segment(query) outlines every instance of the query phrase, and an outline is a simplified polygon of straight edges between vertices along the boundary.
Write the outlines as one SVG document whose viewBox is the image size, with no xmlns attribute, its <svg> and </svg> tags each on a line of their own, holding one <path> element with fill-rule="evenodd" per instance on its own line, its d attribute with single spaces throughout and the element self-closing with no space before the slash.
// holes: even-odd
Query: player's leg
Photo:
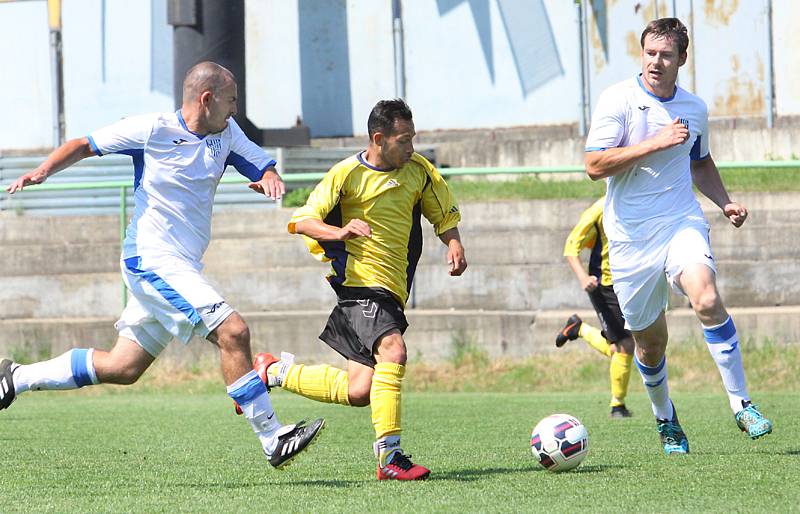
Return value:
<svg viewBox="0 0 800 514">
<path fill-rule="evenodd" d="M 667 261 L 667 272 L 674 289 L 688 296 L 694 310 L 702 325 L 708 348 L 717 366 L 727 393 L 730 405 L 739 428 L 754 439 L 772 432 L 772 425 L 751 402 L 748 394 L 738 336 L 733 320 L 725 309 L 716 284 L 716 270 L 708 237 L 708 229 L 701 225 L 689 225 L 681 229 L 672 240 Z"/>
<path fill-rule="evenodd" d="M 601 325 L 603 338 L 608 340 L 608 347 L 610 354 L 610 361 L 609 370 L 611 389 L 610 414 L 611 418 L 624 418 L 632 416 L 625 404 L 630 376 L 635 345 L 631 334 L 625 327 L 625 323 L 617 297 L 611 285 L 600 285 L 589 295 Z"/>
<path fill-rule="evenodd" d="M 669 291 L 664 269 L 669 240 L 662 238 L 640 242 L 609 242 L 609 255 L 615 291 L 626 326 L 632 333 L 635 343 L 634 360 L 646 387 L 664 450 L 667 454 L 676 453 L 688 453 L 688 441 L 678 421 L 674 406 L 669 396 L 667 373 L 666 350 L 668 335 L 664 312 L 667 303 Z"/>
<path fill-rule="evenodd" d="M 376 435 L 374 449 L 378 462 L 377 476 L 379 480 L 391 479 L 404 480 L 418 480 L 427 478 L 431 472 L 427 468 L 411 462 L 410 458 L 404 454 L 401 445 L 401 391 L 407 357 L 407 350 L 400 330 L 394 328 L 380 337 L 375 345 L 375 355 L 377 362 L 375 366 L 370 395 L 370 402 L 372 410 L 372 420 Z"/>
<path fill-rule="evenodd" d="M 249 328 L 238 313 L 230 312 L 224 320 L 207 335 L 208 340 L 219 348 L 223 375 L 229 396 L 237 402 L 257 436 L 272 466 L 279 468 L 287 464 L 316 438 L 324 425 L 324 421 L 320 418 L 308 426 L 301 424 L 281 426 L 274 410 L 266 386 L 252 366 Z"/>
<path fill-rule="evenodd" d="M 679 285 L 686 293 L 703 327 L 704 336 L 709 351 L 715 362 L 721 376 L 735 418 L 740 429 L 754 439 L 770 433 L 773 426 L 752 403 L 748 392 L 738 336 L 733 320 L 724 307 L 716 286 L 714 271 L 704 264 L 691 264 L 684 267 L 678 278 Z"/>
<path fill-rule="evenodd" d="M 366 403 L 362 402 L 360 398 L 353 399 L 354 384 L 351 380 L 353 374 L 350 370 L 346 371 L 327 364 L 311 365 L 306 365 L 295 362 L 295 355 L 285 352 L 278 358 L 268 353 L 260 353 L 256 355 L 254 368 L 269 387 L 281 387 L 286 390 L 316 401 L 346 405 L 363 406 L 368 404 L 368 397 L 369 383 L 366 387 Z"/>
<path fill-rule="evenodd" d="M 8 407 L 16 397 L 28 391 L 55 390 L 68 390 L 101 383 L 127 385 L 135 383 L 153 361 L 154 357 L 147 353 L 143 348 L 133 341 L 121 336 L 110 352 L 97 349 L 72 349 L 53 359 L 22 366 L 5 359 L 0 366 L 0 380 L 7 379 L 0 389 L 4 395 L 0 400 L 0 409 Z"/>
</svg>

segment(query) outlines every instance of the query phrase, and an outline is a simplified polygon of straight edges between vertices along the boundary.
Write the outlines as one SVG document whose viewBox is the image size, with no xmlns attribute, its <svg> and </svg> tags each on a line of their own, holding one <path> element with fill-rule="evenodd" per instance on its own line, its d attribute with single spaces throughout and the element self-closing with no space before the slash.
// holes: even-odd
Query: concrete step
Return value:
<svg viewBox="0 0 800 514">
<path fill-rule="evenodd" d="M 581 199 L 577 200 L 547 200 L 472 202 L 462 206 L 462 231 L 467 232 L 515 232 L 542 229 L 568 233 L 584 209 L 591 205 L 592 200 Z M 34 243 L 53 243 L 116 242 L 119 236 L 119 217 L 106 215 L 88 216 L 63 216 L 53 217 L 30 215 L 20 215 L 4 210 L 0 215 L 0 245 Z M 263 209 L 219 212 L 214 215 L 212 228 L 213 238 L 253 238 L 286 234 L 286 225 L 294 209 L 288 208 Z M 733 195 L 750 209 L 750 218 L 744 227 L 750 228 L 767 225 L 796 225 L 798 195 L 794 193 L 748 193 Z M 728 224 L 717 208 L 705 199 L 700 200 L 714 231 Z M 132 214 L 134 208 L 130 207 L 127 214 Z"/>
<path fill-rule="evenodd" d="M 445 264 L 419 265 L 408 307 L 431 309 L 444 308 L 501 310 L 572 309 L 589 306 L 587 295 L 581 291 L 571 271 L 564 264 L 526 265 L 472 265 L 462 277 L 449 277 Z M 119 271 L 27 276 L 7 276 L 0 291 L 0 319 L 34 317 L 117 316 L 121 309 L 121 279 Z M 242 311 L 259 311 L 275 309 L 328 309 L 335 301 L 334 294 L 323 278 L 328 267 L 323 264 L 307 267 L 261 267 L 255 264 L 248 268 L 210 269 L 206 275 L 231 305 Z M 795 279 L 800 273 L 800 261 L 792 259 L 765 263 L 758 261 L 719 262 L 719 288 L 725 303 L 728 307 L 754 306 L 800 305 L 800 283 Z M 685 297 L 673 296 L 672 306 L 687 306 Z"/>
<path fill-rule="evenodd" d="M 491 358 L 520 359 L 547 352 L 559 351 L 554 346 L 555 336 L 573 310 L 533 311 L 429 310 L 413 309 L 407 312 L 410 326 L 405 336 L 411 363 L 420 360 L 439 362 L 451 359 L 458 348 L 483 352 Z M 0 357 L 8 356 L 37 360 L 57 355 L 75 346 L 109 349 L 118 336 L 113 327 L 115 317 L 99 318 L 0 320 Z M 318 339 L 330 311 L 259 312 L 243 314 L 251 330 L 253 351 L 288 351 L 295 354 L 300 362 L 327 362 L 342 365 L 343 359 Z M 731 309 L 743 345 L 762 344 L 768 341 L 778 344 L 800 344 L 800 306 L 783 307 Z M 671 345 L 703 340 L 700 326 L 692 310 L 679 309 L 668 312 Z M 200 358 L 216 358 L 217 349 L 204 340 L 196 339 L 187 347 L 173 341 L 163 356 L 189 366 Z M 598 326 L 594 311 L 584 309 L 577 312 L 589 323 Z M 567 350 L 591 351 L 583 342 L 568 343 Z"/>
<path fill-rule="evenodd" d="M 120 249 L 119 241 L 85 240 L 43 243 L 31 242 L 3 245 L 0 249 L 0 269 L 14 270 L 15 275 L 52 275 L 66 273 L 110 272 L 118 269 Z M 467 252 L 468 262 L 472 265 L 545 264 L 566 265 L 562 253 L 567 231 L 548 229 L 517 231 L 476 231 L 465 227 L 462 237 Z M 257 263 L 261 269 L 287 266 L 292 263 L 307 267 L 314 263 L 302 239 L 288 234 L 262 235 L 258 237 L 233 237 L 214 237 L 204 258 L 205 269 L 212 272 L 219 270 L 249 270 Z M 793 225 L 774 225 L 737 230 L 730 226 L 712 228 L 712 244 L 717 262 L 742 260 L 777 261 L 795 254 L 800 238 L 800 223 Z M 431 231 L 426 231 L 421 264 L 435 265 L 446 261 L 446 248 Z"/>
</svg>

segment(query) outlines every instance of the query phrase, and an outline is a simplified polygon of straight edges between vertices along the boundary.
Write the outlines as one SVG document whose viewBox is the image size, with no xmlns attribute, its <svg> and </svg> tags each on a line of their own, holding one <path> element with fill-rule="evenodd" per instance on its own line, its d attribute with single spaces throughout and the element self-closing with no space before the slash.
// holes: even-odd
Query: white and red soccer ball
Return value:
<svg viewBox="0 0 800 514">
<path fill-rule="evenodd" d="M 568 471 L 578 466 L 585 458 L 589 450 L 588 441 L 588 432 L 585 426 L 575 417 L 568 414 L 554 414 L 544 418 L 534 427 L 531 437 L 531 448 L 533 455 L 543 467 L 549 471 L 556 472 Z"/>
</svg>

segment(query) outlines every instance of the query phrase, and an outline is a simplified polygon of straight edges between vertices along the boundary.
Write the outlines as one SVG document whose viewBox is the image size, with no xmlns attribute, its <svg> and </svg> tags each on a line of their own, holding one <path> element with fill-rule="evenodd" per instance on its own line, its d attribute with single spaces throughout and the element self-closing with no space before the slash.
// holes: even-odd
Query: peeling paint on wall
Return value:
<svg viewBox="0 0 800 514">
<path fill-rule="evenodd" d="M 761 85 L 750 79 L 750 74 L 740 70 L 739 58 L 734 55 L 731 59 L 731 68 L 733 72 L 723 86 L 725 91 L 720 95 L 715 95 L 714 102 L 710 115 L 723 116 L 746 115 L 758 115 L 764 113 L 765 101 Z M 760 72 L 763 76 L 763 63 Z"/>
<path fill-rule="evenodd" d="M 733 15 L 738 9 L 739 5 L 739 0 L 705 0 L 704 9 L 707 23 L 723 26 L 728 26 Z"/>
</svg>

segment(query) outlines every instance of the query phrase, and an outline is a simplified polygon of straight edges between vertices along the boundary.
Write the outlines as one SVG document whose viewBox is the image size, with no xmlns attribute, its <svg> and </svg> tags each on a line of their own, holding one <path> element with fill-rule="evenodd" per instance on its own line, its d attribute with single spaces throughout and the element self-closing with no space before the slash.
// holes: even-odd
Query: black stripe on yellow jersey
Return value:
<svg viewBox="0 0 800 514">
<path fill-rule="evenodd" d="M 458 225 L 461 213 L 445 181 L 428 160 L 416 153 L 400 168 L 389 170 L 378 169 L 366 162 L 362 152 L 344 160 L 332 167 L 312 192 L 306 204 L 295 211 L 287 228 L 295 234 L 295 224 L 305 219 L 316 218 L 330 225 L 341 227 L 357 217 L 371 226 L 372 238 L 361 237 L 345 241 L 319 242 L 307 237 L 303 237 L 312 254 L 318 259 L 332 262 L 328 278 L 331 284 L 352 287 L 378 287 L 387 289 L 404 305 L 408 295 L 422 250 L 422 233 L 421 220 L 423 216 L 433 225 L 437 236 Z"/>
<path fill-rule="evenodd" d="M 591 206 L 582 213 L 579 220 L 570 233 L 565 243 L 563 256 L 579 256 L 582 249 L 586 248 L 591 250 L 588 269 L 589 274 L 598 277 L 602 285 L 607 286 L 612 285 L 612 281 L 608 256 L 608 241 L 603 229 L 603 213 L 605 196 L 599 199 Z"/>
</svg>

